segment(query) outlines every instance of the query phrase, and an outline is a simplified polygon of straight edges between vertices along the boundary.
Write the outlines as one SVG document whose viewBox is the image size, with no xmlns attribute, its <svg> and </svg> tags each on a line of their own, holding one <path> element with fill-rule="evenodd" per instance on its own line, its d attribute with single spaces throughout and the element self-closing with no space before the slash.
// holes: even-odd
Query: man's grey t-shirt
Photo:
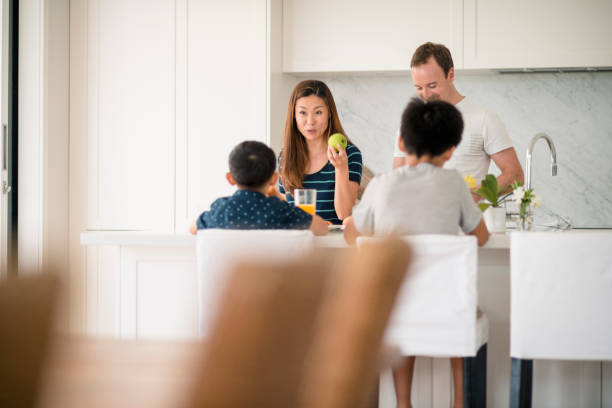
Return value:
<svg viewBox="0 0 612 408">
<path fill-rule="evenodd" d="M 376 177 L 370 182 L 361 200 L 352 210 L 355 226 L 361 235 L 375 236 L 394 234 L 400 235 L 423 234 L 448 234 L 457 235 L 460 227 L 463 232 L 468 233 L 474 230 L 482 217 L 481 212 L 476 205 L 463 179 L 457 171 L 441 168 L 428 163 L 422 163 L 414 167 L 404 166 Z"/>
</svg>

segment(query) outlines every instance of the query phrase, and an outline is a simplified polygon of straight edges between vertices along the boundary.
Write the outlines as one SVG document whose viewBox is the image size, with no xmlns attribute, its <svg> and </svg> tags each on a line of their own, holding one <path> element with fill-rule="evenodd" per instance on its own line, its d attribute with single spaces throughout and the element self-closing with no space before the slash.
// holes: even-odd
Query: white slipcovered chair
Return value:
<svg viewBox="0 0 612 408">
<path fill-rule="evenodd" d="M 200 337 L 205 337 L 209 323 L 215 314 L 219 295 L 224 287 L 228 272 L 239 262 L 245 260 L 261 260 L 267 262 L 282 261 L 303 255 L 312 249 L 314 236 L 310 230 L 240 230 L 218 229 L 207 229 L 198 231 L 197 238 L 196 253 L 198 277 L 198 301 L 199 307 Z"/>
<path fill-rule="evenodd" d="M 485 314 L 477 318 L 477 242 L 475 236 L 431 235 L 416 235 L 402 237 L 413 249 L 414 258 L 398 296 L 385 336 L 385 341 L 401 350 L 403 356 L 455 357 L 476 357 L 464 359 L 464 393 L 467 406 L 485 407 L 486 403 L 486 345 L 488 338 L 488 320 Z M 379 238 L 358 237 L 357 246 Z"/>
<path fill-rule="evenodd" d="M 530 407 L 532 398 L 533 359 L 566 360 L 612 360 L 612 320 L 610 316 L 612 304 L 612 232 L 516 232 L 511 234 L 511 324 L 510 337 L 512 364 L 510 407 Z"/>
</svg>

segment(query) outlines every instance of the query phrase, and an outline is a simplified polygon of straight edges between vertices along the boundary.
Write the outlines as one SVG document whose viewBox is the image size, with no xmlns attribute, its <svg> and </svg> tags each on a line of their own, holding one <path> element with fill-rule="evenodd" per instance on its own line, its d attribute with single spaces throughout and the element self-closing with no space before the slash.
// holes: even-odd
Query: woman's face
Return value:
<svg viewBox="0 0 612 408">
<path fill-rule="evenodd" d="M 299 132 L 308 140 L 316 140 L 323 137 L 326 133 L 329 121 L 329 110 L 324 100 L 316 95 L 312 95 L 300 98 L 296 101 L 295 112 L 295 119 Z"/>
</svg>

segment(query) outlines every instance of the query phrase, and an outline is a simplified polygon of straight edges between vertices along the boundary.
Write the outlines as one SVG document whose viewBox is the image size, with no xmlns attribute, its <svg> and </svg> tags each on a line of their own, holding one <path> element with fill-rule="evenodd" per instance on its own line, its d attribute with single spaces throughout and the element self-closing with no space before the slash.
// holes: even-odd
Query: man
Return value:
<svg viewBox="0 0 612 408">
<path fill-rule="evenodd" d="M 524 175 L 516 154 L 503 124 L 495 113 L 482 107 L 459 93 L 454 85 L 454 70 L 452 58 L 450 52 L 444 45 L 427 42 L 416 49 L 411 61 L 411 75 L 418 95 L 425 101 L 441 100 L 451 103 L 461 112 L 465 124 L 461 141 L 450 160 L 443 166 L 447 168 L 456 169 L 462 176 L 471 175 L 479 184 L 488 172 L 491 158 L 501 171 L 497 181 L 500 186 L 508 186 L 515 181 L 522 182 Z M 399 137 L 394 153 L 393 168 L 397 168 L 406 164 L 406 156 L 399 148 Z M 473 194 L 474 200 L 477 201 L 481 198 Z"/>
</svg>

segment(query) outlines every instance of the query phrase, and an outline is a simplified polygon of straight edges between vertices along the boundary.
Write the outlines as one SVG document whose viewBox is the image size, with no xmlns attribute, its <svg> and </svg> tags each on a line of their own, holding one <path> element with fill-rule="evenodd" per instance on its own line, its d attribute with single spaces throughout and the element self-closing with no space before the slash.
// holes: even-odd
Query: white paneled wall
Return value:
<svg viewBox="0 0 612 408">
<path fill-rule="evenodd" d="M 128 2 L 120 0 L 89 0 L 88 5 L 88 58 L 87 63 L 88 105 L 88 178 L 88 229 L 131 229 L 169 231 L 173 226 L 174 201 L 175 43 L 174 0 L 133 0 Z"/>
<path fill-rule="evenodd" d="M 87 230 L 138 230 L 154 232 L 186 233 L 189 223 L 215 199 L 234 191 L 225 180 L 228 155 L 235 145 L 246 139 L 269 142 L 267 125 L 268 59 L 268 2 L 259 0 L 238 0 L 227 2 L 176 0 L 71 0 L 70 8 L 70 247 L 72 330 L 101 334 L 117 332 L 121 311 L 91 312 L 115 301 L 119 253 L 107 250 L 85 251 L 78 240 L 78 234 Z M 151 266 L 151 275 L 143 274 L 140 283 L 155 282 L 165 288 L 155 266 Z M 153 335 L 142 316 L 138 330 Z"/>
<path fill-rule="evenodd" d="M 190 221 L 219 196 L 229 194 L 232 190 L 225 180 L 228 154 L 238 142 L 248 139 L 267 141 L 266 2 L 251 0 L 234 1 L 230 3 L 163 0 L 150 1 L 88 0 L 86 4 L 87 38 L 87 101 L 87 167 L 78 169 L 87 173 L 87 229 L 108 229 L 183 232 Z"/>
<path fill-rule="evenodd" d="M 19 186 L 12 186 L 14 193 L 18 192 L 18 260 L 20 273 L 38 273 L 52 269 L 62 275 L 67 274 L 68 234 L 69 211 L 68 206 L 68 131 L 69 117 L 68 113 L 69 53 L 69 2 L 65 0 L 19 0 L 18 99 L 18 168 Z M 67 321 L 60 319 L 62 327 Z M 65 305 L 60 305 L 63 313 Z"/>
<path fill-rule="evenodd" d="M 186 111 L 177 113 L 177 123 L 187 130 L 182 134 L 177 133 L 177 141 L 181 147 L 177 151 L 177 232 L 185 231 L 190 222 L 220 196 L 232 194 L 233 189 L 226 181 L 225 174 L 228 170 L 227 161 L 231 149 L 239 142 L 245 140 L 267 141 L 266 130 L 267 113 L 266 108 L 267 81 L 266 60 L 266 1 L 241 0 L 228 2 L 187 2 L 185 38 L 177 38 L 177 48 L 187 50 L 184 59 L 177 59 L 177 72 L 182 71 L 180 77 L 185 83 L 176 81 L 178 89 L 185 89 Z M 186 42 L 184 47 L 180 41 Z"/>
</svg>

